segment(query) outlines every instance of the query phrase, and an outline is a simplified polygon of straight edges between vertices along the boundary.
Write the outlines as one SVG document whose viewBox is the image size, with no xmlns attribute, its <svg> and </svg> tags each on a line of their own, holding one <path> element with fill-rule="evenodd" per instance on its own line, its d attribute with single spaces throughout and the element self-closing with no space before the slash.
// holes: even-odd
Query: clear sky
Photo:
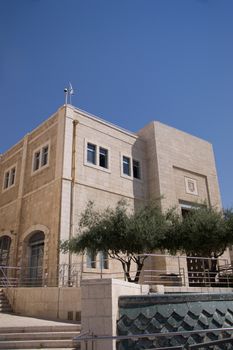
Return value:
<svg viewBox="0 0 233 350">
<path fill-rule="evenodd" d="M 233 143 L 232 131 L 233 127 L 233 0 L 0 0 L 0 115 L 1 119 L 0 136 L 0 153 L 7 149 L 58 109 L 64 102 L 63 90 L 70 80 L 76 92 L 72 101 L 75 106 L 132 131 L 137 131 L 152 120 L 157 120 L 210 141 L 214 147 L 223 204 L 226 208 L 233 206 L 233 163 L 232 159 Z"/>
</svg>

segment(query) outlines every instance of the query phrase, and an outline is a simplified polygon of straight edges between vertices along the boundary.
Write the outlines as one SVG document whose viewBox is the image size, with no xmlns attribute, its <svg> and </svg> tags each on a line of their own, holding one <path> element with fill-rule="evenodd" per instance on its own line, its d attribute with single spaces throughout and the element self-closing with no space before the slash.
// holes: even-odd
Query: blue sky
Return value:
<svg viewBox="0 0 233 350">
<path fill-rule="evenodd" d="M 214 147 L 223 203 L 225 207 L 233 206 L 233 163 L 232 159 L 233 141 L 232 133 L 233 115 L 233 0 L 227 0 L 0 0 L 0 106 L 1 110 L 0 151 L 2 153 L 59 108 L 64 102 L 63 90 L 70 80 L 77 91 L 72 102 L 76 106 L 132 131 L 137 131 L 152 120 L 157 120 L 210 141 Z"/>
</svg>

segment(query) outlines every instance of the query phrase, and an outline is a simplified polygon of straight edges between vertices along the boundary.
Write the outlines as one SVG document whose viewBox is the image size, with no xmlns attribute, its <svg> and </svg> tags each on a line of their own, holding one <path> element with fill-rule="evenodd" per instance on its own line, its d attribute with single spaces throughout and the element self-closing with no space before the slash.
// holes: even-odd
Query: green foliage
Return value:
<svg viewBox="0 0 233 350">
<path fill-rule="evenodd" d="M 211 207 L 203 206 L 199 208 L 190 210 L 188 214 L 181 220 L 176 220 L 173 225 L 172 230 L 172 235 L 165 237 L 169 240 L 171 247 L 167 246 L 167 250 L 175 252 L 179 250 L 188 254 L 196 254 L 197 256 L 210 257 L 214 257 L 216 258 L 223 254 L 228 244 L 233 243 L 233 230 L 231 230 L 228 221 L 221 211 L 219 211 Z"/>
<path fill-rule="evenodd" d="M 125 201 L 120 201 L 114 209 L 110 208 L 100 211 L 95 209 L 93 202 L 89 202 L 81 218 L 80 225 L 80 229 L 77 236 L 68 241 L 63 242 L 61 248 L 65 252 L 79 253 L 88 250 L 96 253 L 100 251 L 107 252 L 110 257 L 120 261 L 128 281 L 138 282 L 141 270 L 146 258 L 145 254 L 152 253 L 156 250 L 165 250 L 173 254 L 180 251 L 189 255 L 193 255 L 216 258 L 222 255 L 228 245 L 233 243 L 233 211 L 229 210 L 222 212 L 210 207 L 202 206 L 198 208 L 190 210 L 188 214 L 182 219 L 175 209 L 168 210 L 166 213 L 162 213 L 156 203 L 152 202 L 133 212 L 128 210 L 127 205 Z M 136 264 L 137 270 L 133 280 L 131 272 L 132 261 Z M 216 265 L 211 268 L 216 269 Z"/>
<path fill-rule="evenodd" d="M 109 256 L 120 261 L 127 277 L 129 281 L 137 282 L 139 278 L 140 272 L 146 257 L 139 254 L 154 252 L 155 249 L 159 249 L 164 239 L 168 224 L 165 217 L 159 208 L 155 203 L 150 203 L 134 212 L 127 211 L 127 207 L 126 202 L 120 201 L 114 209 L 108 208 L 100 212 L 94 208 L 93 202 L 89 202 L 86 209 L 81 218 L 80 225 L 82 232 L 70 240 L 62 243 L 62 250 L 77 253 L 83 252 L 88 249 L 93 252 L 103 251 L 108 252 Z M 131 262 L 135 262 L 137 266 L 137 270 L 134 281 L 130 278 L 130 272 Z"/>
</svg>

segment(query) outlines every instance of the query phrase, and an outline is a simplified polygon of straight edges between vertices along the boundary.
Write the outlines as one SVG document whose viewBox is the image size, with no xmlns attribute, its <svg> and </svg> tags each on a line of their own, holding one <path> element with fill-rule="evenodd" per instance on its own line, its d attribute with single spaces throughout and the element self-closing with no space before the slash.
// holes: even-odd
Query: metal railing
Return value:
<svg viewBox="0 0 233 350">
<path fill-rule="evenodd" d="M 196 257 L 176 256 L 157 254 L 147 254 L 146 263 L 141 272 L 139 284 L 149 284 L 152 289 L 154 285 L 163 285 L 166 287 L 211 287 L 233 288 L 233 268 L 226 259 L 215 259 L 215 272 L 211 268 L 213 265 L 213 259 L 208 258 Z M 58 286 L 69 287 L 79 287 L 83 279 L 114 278 L 125 280 L 127 279 L 119 263 L 114 265 L 113 260 L 109 261 L 108 269 L 103 268 L 104 265 L 95 260 L 95 265 L 89 264 L 85 262 L 79 263 L 74 263 L 70 265 L 66 264 L 61 264 L 58 266 L 49 266 L 48 271 L 41 266 L 37 266 L 32 268 L 28 267 L 20 267 L 0 266 L 0 286 L 4 286 L 36 287 Z M 162 259 L 167 259 L 165 264 L 166 268 L 162 269 L 153 268 Z M 136 268 L 134 264 L 131 273 L 132 276 L 136 274 Z"/>
<path fill-rule="evenodd" d="M 19 271 L 19 268 L 6 266 L 0 266 L 0 287 L 6 288 L 13 287 L 17 287 L 18 285 L 18 279 L 16 276 L 16 272 Z"/>
<path fill-rule="evenodd" d="M 131 343 L 131 349 L 132 347 L 132 341 L 136 347 L 138 342 L 147 339 L 156 339 L 163 338 L 167 339 L 177 337 L 182 337 L 184 344 L 172 346 L 165 346 L 163 347 L 159 346 L 149 349 L 152 350 L 177 350 L 206 349 L 210 349 L 214 350 L 216 345 L 218 350 L 220 345 L 233 344 L 233 340 L 232 336 L 221 334 L 222 337 L 223 338 L 211 341 L 206 341 L 193 344 L 188 344 L 188 338 L 197 335 L 207 335 L 208 333 L 217 334 L 227 332 L 228 335 L 230 331 L 233 332 L 233 327 L 229 327 L 225 328 L 221 328 L 200 330 L 184 331 L 171 332 L 163 333 L 156 333 L 138 334 L 109 336 L 89 334 L 87 333 L 81 334 L 77 336 L 73 339 L 73 343 L 74 347 L 80 345 L 80 343 L 84 345 L 85 350 L 95 350 L 98 342 L 105 341 L 116 341 L 118 346 L 120 342 L 129 340 Z M 122 348 L 127 349 L 127 346 Z"/>
</svg>

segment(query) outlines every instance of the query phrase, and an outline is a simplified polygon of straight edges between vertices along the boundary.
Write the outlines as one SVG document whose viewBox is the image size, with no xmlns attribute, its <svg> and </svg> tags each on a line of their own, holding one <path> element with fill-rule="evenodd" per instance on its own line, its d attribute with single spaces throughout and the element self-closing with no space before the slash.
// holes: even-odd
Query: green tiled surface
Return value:
<svg viewBox="0 0 233 350">
<path fill-rule="evenodd" d="M 118 335 L 124 335 L 154 333 L 163 333 L 180 331 L 201 330 L 210 328 L 211 329 L 233 326 L 233 294 L 180 294 L 174 295 L 162 295 L 158 296 L 154 295 L 130 297 L 130 296 L 119 297 L 119 319 L 117 323 L 117 329 Z M 120 342 L 118 346 L 118 350 L 128 350 L 151 349 L 158 347 L 165 347 L 179 345 L 195 344 L 197 343 L 220 339 L 224 336 L 230 336 L 226 333 L 221 335 L 212 332 L 204 335 L 193 335 L 186 338 L 182 336 L 176 336 L 169 339 L 163 338 L 139 340 L 137 342 L 130 340 Z M 233 345 L 222 345 L 214 348 L 224 350 L 229 349 L 233 349 Z"/>
</svg>

